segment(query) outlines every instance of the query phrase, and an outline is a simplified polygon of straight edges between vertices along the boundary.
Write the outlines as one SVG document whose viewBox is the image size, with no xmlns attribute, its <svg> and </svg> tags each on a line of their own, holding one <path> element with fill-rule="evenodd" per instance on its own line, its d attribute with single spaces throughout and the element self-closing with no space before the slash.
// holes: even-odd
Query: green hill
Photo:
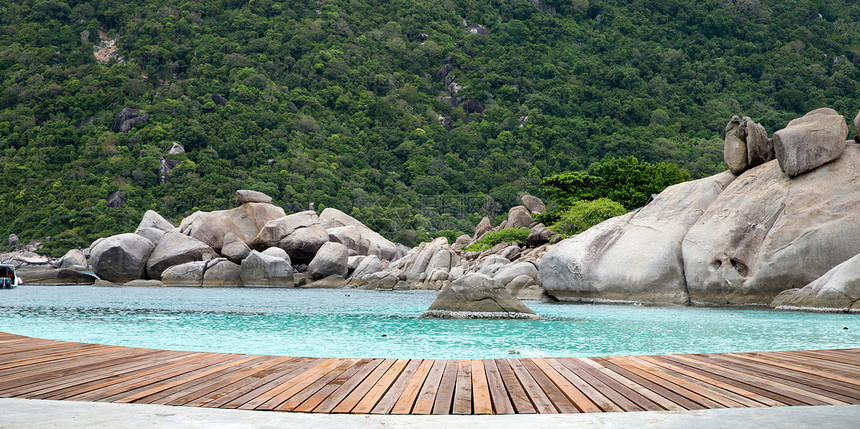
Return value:
<svg viewBox="0 0 860 429">
<path fill-rule="evenodd" d="M 52 237 L 45 250 L 57 254 L 75 246 L 87 246 L 95 237 L 133 230 L 145 210 L 153 209 L 175 222 L 195 211 L 232 207 L 235 189 L 248 188 L 265 192 L 288 211 L 331 206 L 352 214 L 389 238 L 411 245 L 438 233 L 469 232 L 484 214 L 504 214 L 524 191 L 539 195 L 538 182 L 545 176 L 588 168 L 593 162 L 632 155 L 647 162 L 672 162 L 699 177 L 723 170 L 721 132 L 731 115 L 746 115 L 763 124 L 771 133 L 812 108 L 830 106 L 851 119 L 857 110 L 860 51 L 860 9 L 856 1 L 672 0 L 657 1 L 519 0 L 184 1 L 178 0 L 0 1 L 0 158 L 4 180 L 0 188 L 0 237 L 15 233 L 24 241 Z M 116 115 L 127 107 L 141 109 L 152 116 L 124 134 L 109 131 Z M 115 41 L 116 50 L 108 62 L 98 62 L 93 52 Z M 160 157 L 178 165 L 159 181 Z M 107 198 L 117 191 L 125 203 L 109 208 Z M 184 146 L 186 154 L 166 155 L 174 141 Z M 213 101 L 213 92 L 227 100 L 224 107 Z"/>
</svg>

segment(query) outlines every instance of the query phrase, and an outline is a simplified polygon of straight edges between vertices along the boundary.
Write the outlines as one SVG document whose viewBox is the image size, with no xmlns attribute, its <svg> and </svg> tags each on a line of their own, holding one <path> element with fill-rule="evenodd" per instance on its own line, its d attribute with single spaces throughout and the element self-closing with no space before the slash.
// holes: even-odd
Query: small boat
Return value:
<svg viewBox="0 0 860 429">
<path fill-rule="evenodd" d="M 15 266 L 11 264 L 0 264 L 0 289 L 10 289 L 14 288 L 23 283 L 21 279 L 16 275 Z"/>
</svg>

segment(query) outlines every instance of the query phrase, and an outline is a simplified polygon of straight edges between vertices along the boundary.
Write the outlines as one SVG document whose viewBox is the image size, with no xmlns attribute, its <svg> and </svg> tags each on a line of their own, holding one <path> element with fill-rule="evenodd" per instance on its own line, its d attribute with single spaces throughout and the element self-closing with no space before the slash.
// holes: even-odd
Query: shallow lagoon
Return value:
<svg viewBox="0 0 860 429">
<path fill-rule="evenodd" d="M 344 289 L 100 288 L 81 286 L 51 287 L 23 286 L 16 289 L 0 291 L 0 331 L 48 339 L 163 349 L 315 357 L 471 358 L 596 356 L 611 355 L 763 351 L 860 347 L 860 319 L 857 315 L 780 312 L 764 309 L 688 307 L 653 307 L 527 302 L 544 320 L 438 320 L 418 318 L 434 299 L 435 291 L 380 292 Z"/>
</svg>

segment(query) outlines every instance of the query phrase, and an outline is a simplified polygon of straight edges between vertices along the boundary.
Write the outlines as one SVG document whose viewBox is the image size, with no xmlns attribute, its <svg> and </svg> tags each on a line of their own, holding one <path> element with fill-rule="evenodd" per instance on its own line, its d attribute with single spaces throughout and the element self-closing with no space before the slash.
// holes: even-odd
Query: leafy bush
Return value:
<svg viewBox="0 0 860 429">
<path fill-rule="evenodd" d="M 525 228 L 509 228 L 491 232 L 486 235 L 486 236 L 465 248 L 464 251 L 473 252 L 487 250 L 500 243 L 510 243 L 518 241 L 524 241 L 530 233 L 530 230 Z"/>
<path fill-rule="evenodd" d="M 561 214 L 559 221 L 549 227 L 550 229 L 563 235 L 565 238 L 582 232 L 595 225 L 602 222 L 607 219 L 627 213 L 627 211 L 621 204 L 606 198 L 602 198 L 592 201 L 576 201 Z"/>
</svg>

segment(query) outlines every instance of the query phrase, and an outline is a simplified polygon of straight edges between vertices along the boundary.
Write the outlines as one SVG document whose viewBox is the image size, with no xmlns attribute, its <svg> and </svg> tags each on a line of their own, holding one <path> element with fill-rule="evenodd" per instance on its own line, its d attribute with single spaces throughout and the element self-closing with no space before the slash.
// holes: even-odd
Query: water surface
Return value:
<svg viewBox="0 0 860 429">
<path fill-rule="evenodd" d="M 855 314 L 825 314 L 749 309 L 689 307 L 653 307 L 527 302 L 544 320 L 443 320 L 419 318 L 435 298 L 435 292 L 419 291 L 385 292 L 339 289 L 100 288 L 84 286 L 22 286 L 16 289 L 0 291 L 0 331 L 48 339 L 161 349 L 318 357 L 485 358 L 525 357 L 546 356 L 550 357 L 793 350 L 860 347 L 860 318 Z"/>
</svg>

